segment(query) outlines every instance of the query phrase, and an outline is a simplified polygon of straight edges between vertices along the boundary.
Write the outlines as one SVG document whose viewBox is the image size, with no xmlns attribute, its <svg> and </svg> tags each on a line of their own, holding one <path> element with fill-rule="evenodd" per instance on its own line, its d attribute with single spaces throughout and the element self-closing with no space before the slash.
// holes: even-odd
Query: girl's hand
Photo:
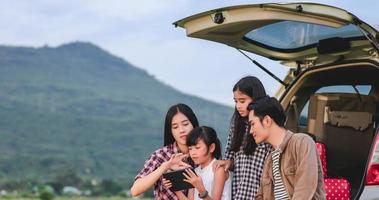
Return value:
<svg viewBox="0 0 379 200">
<path fill-rule="evenodd" d="M 214 172 L 217 171 L 218 168 L 223 167 L 226 173 L 230 168 L 231 168 L 233 163 L 232 162 L 231 160 L 216 160 L 213 164 L 213 166 L 212 167 Z"/>
<path fill-rule="evenodd" d="M 169 189 L 173 186 L 172 185 L 171 181 L 164 178 L 163 177 L 162 182 L 164 187 L 168 189 Z"/>
<path fill-rule="evenodd" d="M 203 191 L 205 191 L 205 188 L 202 181 L 201 177 L 196 175 L 191 169 L 186 169 L 184 174 L 183 172 L 183 175 L 187 178 L 183 180 L 193 185 L 199 192 L 200 194 Z"/>
<path fill-rule="evenodd" d="M 166 169 L 174 170 L 178 170 L 187 168 L 191 167 L 191 166 L 183 161 L 183 159 L 187 158 L 188 156 L 187 154 L 179 153 L 178 154 L 174 154 L 170 159 L 170 160 L 166 162 Z"/>
</svg>

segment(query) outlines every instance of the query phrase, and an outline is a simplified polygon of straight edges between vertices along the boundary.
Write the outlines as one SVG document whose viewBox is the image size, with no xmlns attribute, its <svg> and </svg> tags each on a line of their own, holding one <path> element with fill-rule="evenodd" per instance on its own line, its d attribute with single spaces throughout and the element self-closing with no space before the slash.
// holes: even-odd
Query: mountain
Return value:
<svg viewBox="0 0 379 200">
<path fill-rule="evenodd" d="M 159 81 L 145 71 L 133 66 L 126 61 L 90 43 L 76 42 L 54 47 L 45 46 L 40 48 L 0 46 L 0 181 L 9 180 L 35 179 L 48 181 L 53 179 L 69 168 L 84 178 L 110 178 L 131 180 L 143 165 L 150 153 L 163 145 L 163 124 L 166 111 L 171 105 L 181 102 L 190 105 L 197 115 L 201 124 L 215 127 L 221 140 L 225 141 L 230 118 L 233 111 L 232 108 L 183 93 Z"/>
</svg>

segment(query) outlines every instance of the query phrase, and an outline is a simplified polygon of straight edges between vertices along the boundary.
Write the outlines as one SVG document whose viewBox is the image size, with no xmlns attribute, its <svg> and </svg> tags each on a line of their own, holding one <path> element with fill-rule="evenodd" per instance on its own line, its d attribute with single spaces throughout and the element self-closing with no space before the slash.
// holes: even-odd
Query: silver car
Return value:
<svg viewBox="0 0 379 200">
<path fill-rule="evenodd" d="M 174 23 L 174 25 L 186 29 L 187 36 L 222 43 L 237 49 L 259 67 L 281 83 L 276 95 L 287 112 L 288 119 L 285 126 L 295 132 L 305 132 L 311 134 L 318 143 L 322 143 L 326 147 L 325 180 L 344 180 L 344 197 L 340 196 L 342 192 L 332 189 L 333 185 L 326 185 L 328 199 L 379 199 L 379 136 L 378 132 L 379 116 L 379 35 L 378 31 L 349 12 L 332 6 L 310 3 L 289 3 L 287 4 L 267 4 L 245 5 L 221 8 L 190 16 Z M 250 52 L 279 62 L 289 68 L 288 74 L 283 80 L 276 77 L 270 68 L 265 68 L 244 52 Z"/>
</svg>

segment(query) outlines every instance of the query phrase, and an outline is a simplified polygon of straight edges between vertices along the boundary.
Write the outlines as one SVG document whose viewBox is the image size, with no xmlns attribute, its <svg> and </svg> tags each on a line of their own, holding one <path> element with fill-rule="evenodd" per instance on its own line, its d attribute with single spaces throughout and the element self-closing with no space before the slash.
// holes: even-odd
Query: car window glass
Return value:
<svg viewBox="0 0 379 200">
<path fill-rule="evenodd" d="M 374 153 L 372 162 L 375 163 L 379 163 L 379 145 L 377 145 L 375 151 L 374 152 L 376 153 Z M 377 129 L 377 133 L 375 134 L 379 134 L 379 129 Z"/>
<path fill-rule="evenodd" d="M 317 94 L 324 93 L 356 93 L 356 92 L 353 87 L 354 86 L 348 85 L 342 85 L 340 86 L 331 86 L 323 87 L 316 91 L 315 93 L 319 93 Z M 309 99 L 303 108 L 300 114 L 299 121 L 299 125 L 302 126 L 307 126 L 308 111 L 309 103 Z M 371 89 L 371 86 L 369 85 L 358 85 L 356 87 L 359 93 L 363 95 L 368 95 Z"/>
<path fill-rule="evenodd" d="M 314 44 L 318 43 L 319 40 L 335 37 L 345 38 L 349 38 L 360 37 L 364 36 L 362 32 L 354 25 L 348 25 L 341 27 L 337 28 L 321 25 L 302 22 L 290 21 L 283 21 L 271 24 L 249 31 L 243 38 L 249 42 L 264 46 L 267 48 L 283 49 L 284 50 L 295 49 L 305 47 Z"/>
</svg>

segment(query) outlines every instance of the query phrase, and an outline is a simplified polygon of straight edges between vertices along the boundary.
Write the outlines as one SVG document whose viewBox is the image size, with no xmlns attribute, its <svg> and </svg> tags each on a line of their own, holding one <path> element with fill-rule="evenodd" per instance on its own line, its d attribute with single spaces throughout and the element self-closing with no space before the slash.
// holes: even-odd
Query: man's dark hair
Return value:
<svg viewBox="0 0 379 200">
<path fill-rule="evenodd" d="M 254 115 L 256 116 L 262 121 L 265 116 L 268 116 L 273 119 L 276 124 L 281 127 L 285 127 L 284 126 L 286 119 L 285 113 L 283 108 L 277 99 L 273 97 L 267 97 L 269 96 L 262 98 L 250 104 L 249 103 L 248 110 L 250 111 L 254 110 Z"/>
</svg>

